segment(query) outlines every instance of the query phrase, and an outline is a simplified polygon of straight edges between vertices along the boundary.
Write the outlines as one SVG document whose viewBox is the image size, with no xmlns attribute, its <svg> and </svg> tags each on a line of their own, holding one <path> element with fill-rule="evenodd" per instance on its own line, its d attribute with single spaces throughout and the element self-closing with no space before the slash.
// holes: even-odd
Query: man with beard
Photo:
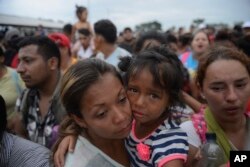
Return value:
<svg viewBox="0 0 250 167">
<path fill-rule="evenodd" d="M 16 133 L 21 135 L 25 135 L 31 140 L 35 142 L 45 146 L 51 148 L 56 139 L 57 129 L 58 125 L 65 114 L 65 111 L 61 103 L 59 94 L 60 80 L 61 75 L 60 70 L 60 52 L 56 44 L 47 37 L 38 36 L 34 37 L 28 37 L 21 41 L 19 45 L 20 47 L 18 55 L 19 57 L 19 64 L 17 68 L 17 72 L 19 73 L 27 88 L 28 89 L 24 90 L 21 96 L 17 101 L 16 106 L 17 110 L 16 123 L 15 129 Z M 21 134 L 22 129 L 25 129 L 26 134 Z"/>
</svg>

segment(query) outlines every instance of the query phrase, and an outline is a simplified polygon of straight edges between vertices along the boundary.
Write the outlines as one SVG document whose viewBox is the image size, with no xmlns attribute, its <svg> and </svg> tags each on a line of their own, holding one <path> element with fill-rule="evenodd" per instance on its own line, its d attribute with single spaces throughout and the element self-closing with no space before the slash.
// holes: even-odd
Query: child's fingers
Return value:
<svg viewBox="0 0 250 167">
<path fill-rule="evenodd" d="M 60 151 L 57 150 L 55 154 L 54 155 L 54 163 L 55 167 L 63 167 L 64 165 L 63 158 L 60 157 Z"/>
<path fill-rule="evenodd" d="M 56 166 L 57 167 L 62 167 L 64 166 L 65 156 L 67 153 L 68 152 L 73 152 L 74 146 L 72 149 L 70 146 L 71 143 L 77 139 L 74 139 L 74 137 L 70 136 L 66 136 L 60 143 L 54 155 L 54 162 Z M 73 141 L 71 141 L 72 139 L 73 138 Z"/>
<path fill-rule="evenodd" d="M 75 136 L 68 136 L 70 137 L 69 141 L 70 140 L 69 144 L 68 151 L 72 153 L 74 151 L 77 139 Z"/>
</svg>

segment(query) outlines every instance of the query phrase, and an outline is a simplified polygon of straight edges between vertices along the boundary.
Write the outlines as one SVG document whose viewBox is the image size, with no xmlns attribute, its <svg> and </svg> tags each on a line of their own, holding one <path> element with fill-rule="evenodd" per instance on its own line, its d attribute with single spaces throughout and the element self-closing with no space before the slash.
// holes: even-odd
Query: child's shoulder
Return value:
<svg viewBox="0 0 250 167">
<path fill-rule="evenodd" d="M 165 138 L 166 140 L 166 138 L 175 136 L 174 138 L 178 137 L 178 136 L 182 138 L 186 138 L 187 136 L 186 132 L 185 132 L 179 127 L 175 121 L 169 118 L 165 120 L 159 127 L 156 131 L 156 132 L 153 137 L 156 140 Z"/>
</svg>

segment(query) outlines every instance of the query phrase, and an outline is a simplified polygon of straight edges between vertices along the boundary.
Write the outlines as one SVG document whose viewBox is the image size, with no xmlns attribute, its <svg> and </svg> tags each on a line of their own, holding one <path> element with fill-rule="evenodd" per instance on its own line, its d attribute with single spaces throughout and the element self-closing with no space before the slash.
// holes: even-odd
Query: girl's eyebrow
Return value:
<svg viewBox="0 0 250 167">
<path fill-rule="evenodd" d="M 161 94 L 162 93 L 162 89 L 148 89 L 149 91 L 157 94 Z"/>
</svg>

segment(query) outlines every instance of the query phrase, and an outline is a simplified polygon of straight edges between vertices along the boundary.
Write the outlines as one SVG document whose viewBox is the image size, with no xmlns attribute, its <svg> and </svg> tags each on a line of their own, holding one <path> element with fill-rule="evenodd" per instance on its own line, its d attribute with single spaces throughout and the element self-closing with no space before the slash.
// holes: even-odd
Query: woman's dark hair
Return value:
<svg viewBox="0 0 250 167">
<path fill-rule="evenodd" d="M 183 73 L 181 67 L 181 62 L 178 58 L 175 53 L 172 52 L 164 47 L 155 47 L 147 50 L 142 51 L 137 55 L 133 57 L 127 57 L 121 58 L 121 62 L 118 65 L 121 71 L 125 72 L 124 79 L 125 85 L 127 86 L 130 78 L 136 77 L 140 72 L 146 68 L 148 68 L 154 79 L 154 84 L 165 90 L 168 95 L 169 93 L 169 101 L 170 107 L 177 105 L 183 106 L 181 95 L 181 92 L 183 84 Z"/>
<path fill-rule="evenodd" d="M 2 137 L 5 130 L 6 130 L 7 124 L 7 118 L 6 109 L 6 105 L 4 100 L 2 96 L 0 94 L 0 143 L 2 138 Z"/>
<path fill-rule="evenodd" d="M 84 95 L 88 88 L 100 79 L 103 75 L 107 73 L 111 73 L 122 81 L 120 75 L 115 68 L 111 65 L 101 60 L 95 59 L 87 59 L 83 61 L 80 61 L 70 67 L 63 76 L 61 86 L 61 94 L 62 102 L 66 110 L 69 115 L 73 114 L 79 117 L 80 118 L 82 118 L 81 110 L 80 109 L 81 105 L 81 100 L 84 96 Z"/>
<path fill-rule="evenodd" d="M 214 62 L 218 60 L 235 60 L 241 63 L 247 69 L 249 76 L 250 74 L 250 59 L 242 52 L 234 48 L 230 48 L 222 46 L 217 46 L 212 48 L 202 56 L 199 62 L 198 69 L 197 68 L 196 84 L 200 85 L 201 87 L 203 86 L 203 82 L 205 77 L 208 66 Z"/>
</svg>

